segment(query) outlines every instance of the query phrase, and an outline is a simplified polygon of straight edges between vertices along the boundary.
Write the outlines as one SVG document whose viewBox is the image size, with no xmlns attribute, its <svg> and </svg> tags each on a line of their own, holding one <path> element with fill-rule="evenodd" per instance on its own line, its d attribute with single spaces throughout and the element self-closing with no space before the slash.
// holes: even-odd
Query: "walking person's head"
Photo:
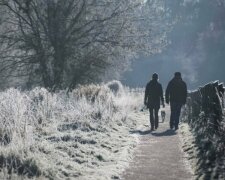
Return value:
<svg viewBox="0 0 225 180">
<path fill-rule="evenodd" d="M 152 80 L 158 80 L 158 74 L 157 73 L 153 73 L 152 78 Z"/>
<path fill-rule="evenodd" d="M 175 72 L 174 75 L 174 77 L 180 79 L 181 77 L 181 73 L 179 72 Z"/>
</svg>

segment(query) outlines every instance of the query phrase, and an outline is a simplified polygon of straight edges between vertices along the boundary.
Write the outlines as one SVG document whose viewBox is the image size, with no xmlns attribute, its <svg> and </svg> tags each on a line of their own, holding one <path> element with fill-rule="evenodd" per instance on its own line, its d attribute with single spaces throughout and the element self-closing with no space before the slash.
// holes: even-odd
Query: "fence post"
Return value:
<svg viewBox="0 0 225 180">
<path fill-rule="evenodd" d="M 199 116 L 201 112 L 204 112 L 205 116 L 208 117 L 209 122 L 202 122 L 202 124 L 209 123 L 213 125 L 214 133 L 218 131 L 220 127 L 219 127 L 221 123 L 223 117 L 224 99 L 224 94 L 225 90 L 223 84 L 224 83 L 219 83 L 219 81 L 215 81 L 210 83 L 209 83 L 202 87 L 201 87 L 197 90 L 188 93 L 188 99 L 187 103 L 188 109 L 188 120 L 189 123 L 198 123 L 195 121 L 199 120 Z"/>
</svg>

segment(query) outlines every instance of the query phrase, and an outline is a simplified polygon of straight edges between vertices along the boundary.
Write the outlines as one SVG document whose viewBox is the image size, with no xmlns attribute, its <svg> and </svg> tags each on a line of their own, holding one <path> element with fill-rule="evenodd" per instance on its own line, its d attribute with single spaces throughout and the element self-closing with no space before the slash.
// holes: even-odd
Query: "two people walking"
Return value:
<svg viewBox="0 0 225 180">
<path fill-rule="evenodd" d="M 169 83 L 166 89 L 166 103 L 171 105 L 170 106 L 171 110 L 170 123 L 170 128 L 176 130 L 180 127 L 178 127 L 180 114 L 182 106 L 186 103 L 187 93 L 187 88 L 186 84 L 182 79 L 181 74 L 180 72 L 176 72 L 173 78 Z M 144 103 L 147 107 L 149 110 L 150 114 L 150 118 L 151 130 L 155 130 L 159 127 L 158 126 L 159 121 L 158 114 L 160 107 L 160 99 L 163 107 L 165 107 L 164 100 L 162 85 L 158 82 L 158 75 L 159 74 L 155 73 L 152 76 L 152 80 L 146 85 L 144 101 Z"/>
</svg>

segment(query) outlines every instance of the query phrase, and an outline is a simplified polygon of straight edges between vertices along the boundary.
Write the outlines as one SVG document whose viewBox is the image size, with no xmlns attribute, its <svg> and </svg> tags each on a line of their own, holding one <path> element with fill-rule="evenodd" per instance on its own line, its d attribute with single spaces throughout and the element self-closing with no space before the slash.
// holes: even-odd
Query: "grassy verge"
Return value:
<svg viewBox="0 0 225 180">
<path fill-rule="evenodd" d="M 129 134 L 129 129 L 137 127 L 137 122 L 129 116 L 132 112 L 139 109 L 143 101 L 143 94 L 124 87 L 118 82 L 111 82 L 103 85 L 94 85 L 82 86 L 69 93 L 62 91 L 55 93 L 51 93 L 42 88 L 37 88 L 26 92 L 22 92 L 16 89 L 9 89 L 0 94 L 0 179 L 5 179 L 9 178 L 14 179 L 64 179 L 68 178 L 91 179 L 118 179 L 120 173 L 127 164 L 131 157 L 131 153 L 134 148 L 137 140 Z"/>
<path fill-rule="evenodd" d="M 213 137 L 206 133 L 205 128 L 207 128 L 206 126 L 202 126 L 202 128 L 199 127 L 199 129 L 191 128 L 187 123 L 183 123 L 181 127 L 181 131 L 183 139 L 183 150 L 186 152 L 188 160 L 190 161 L 193 169 L 194 170 L 196 179 L 208 180 L 215 179 L 221 179 L 221 180 L 225 179 L 225 159 L 224 152 L 222 149 L 223 145 L 221 141 L 221 137 L 215 136 Z M 212 139 L 208 138 L 211 137 Z"/>
</svg>

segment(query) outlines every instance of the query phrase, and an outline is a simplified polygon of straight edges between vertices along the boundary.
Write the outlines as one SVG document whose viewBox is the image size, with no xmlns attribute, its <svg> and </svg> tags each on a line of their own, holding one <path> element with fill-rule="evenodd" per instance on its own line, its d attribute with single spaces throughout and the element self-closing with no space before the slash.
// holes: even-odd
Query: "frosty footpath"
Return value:
<svg viewBox="0 0 225 180">
<path fill-rule="evenodd" d="M 128 180 L 185 180 L 189 180 L 193 179 L 193 173 L 185 157 L 186 156 L 182 149 L 182 138 L 180 132 L 180 130 L 176 131 L 169 129 L 170 107 L 166 105 L 166 118 L 163 124 L 161 118 L 159 120 L 159 128 L 155 131 L 150 131 L 148 126 L 139 127 L 139 128 L 135 130 L 131 130 L 130 133 L 138 135 L 140 141 L 134 153 L 134 157 L 129 166 L 124 172 L 121 179 Z M 139 115 L 140 121 L 143 121 L 143 117 L 149 124 L 149 115 L 148 110 L 144 112 L 140 112 Z"/>
</svg>

